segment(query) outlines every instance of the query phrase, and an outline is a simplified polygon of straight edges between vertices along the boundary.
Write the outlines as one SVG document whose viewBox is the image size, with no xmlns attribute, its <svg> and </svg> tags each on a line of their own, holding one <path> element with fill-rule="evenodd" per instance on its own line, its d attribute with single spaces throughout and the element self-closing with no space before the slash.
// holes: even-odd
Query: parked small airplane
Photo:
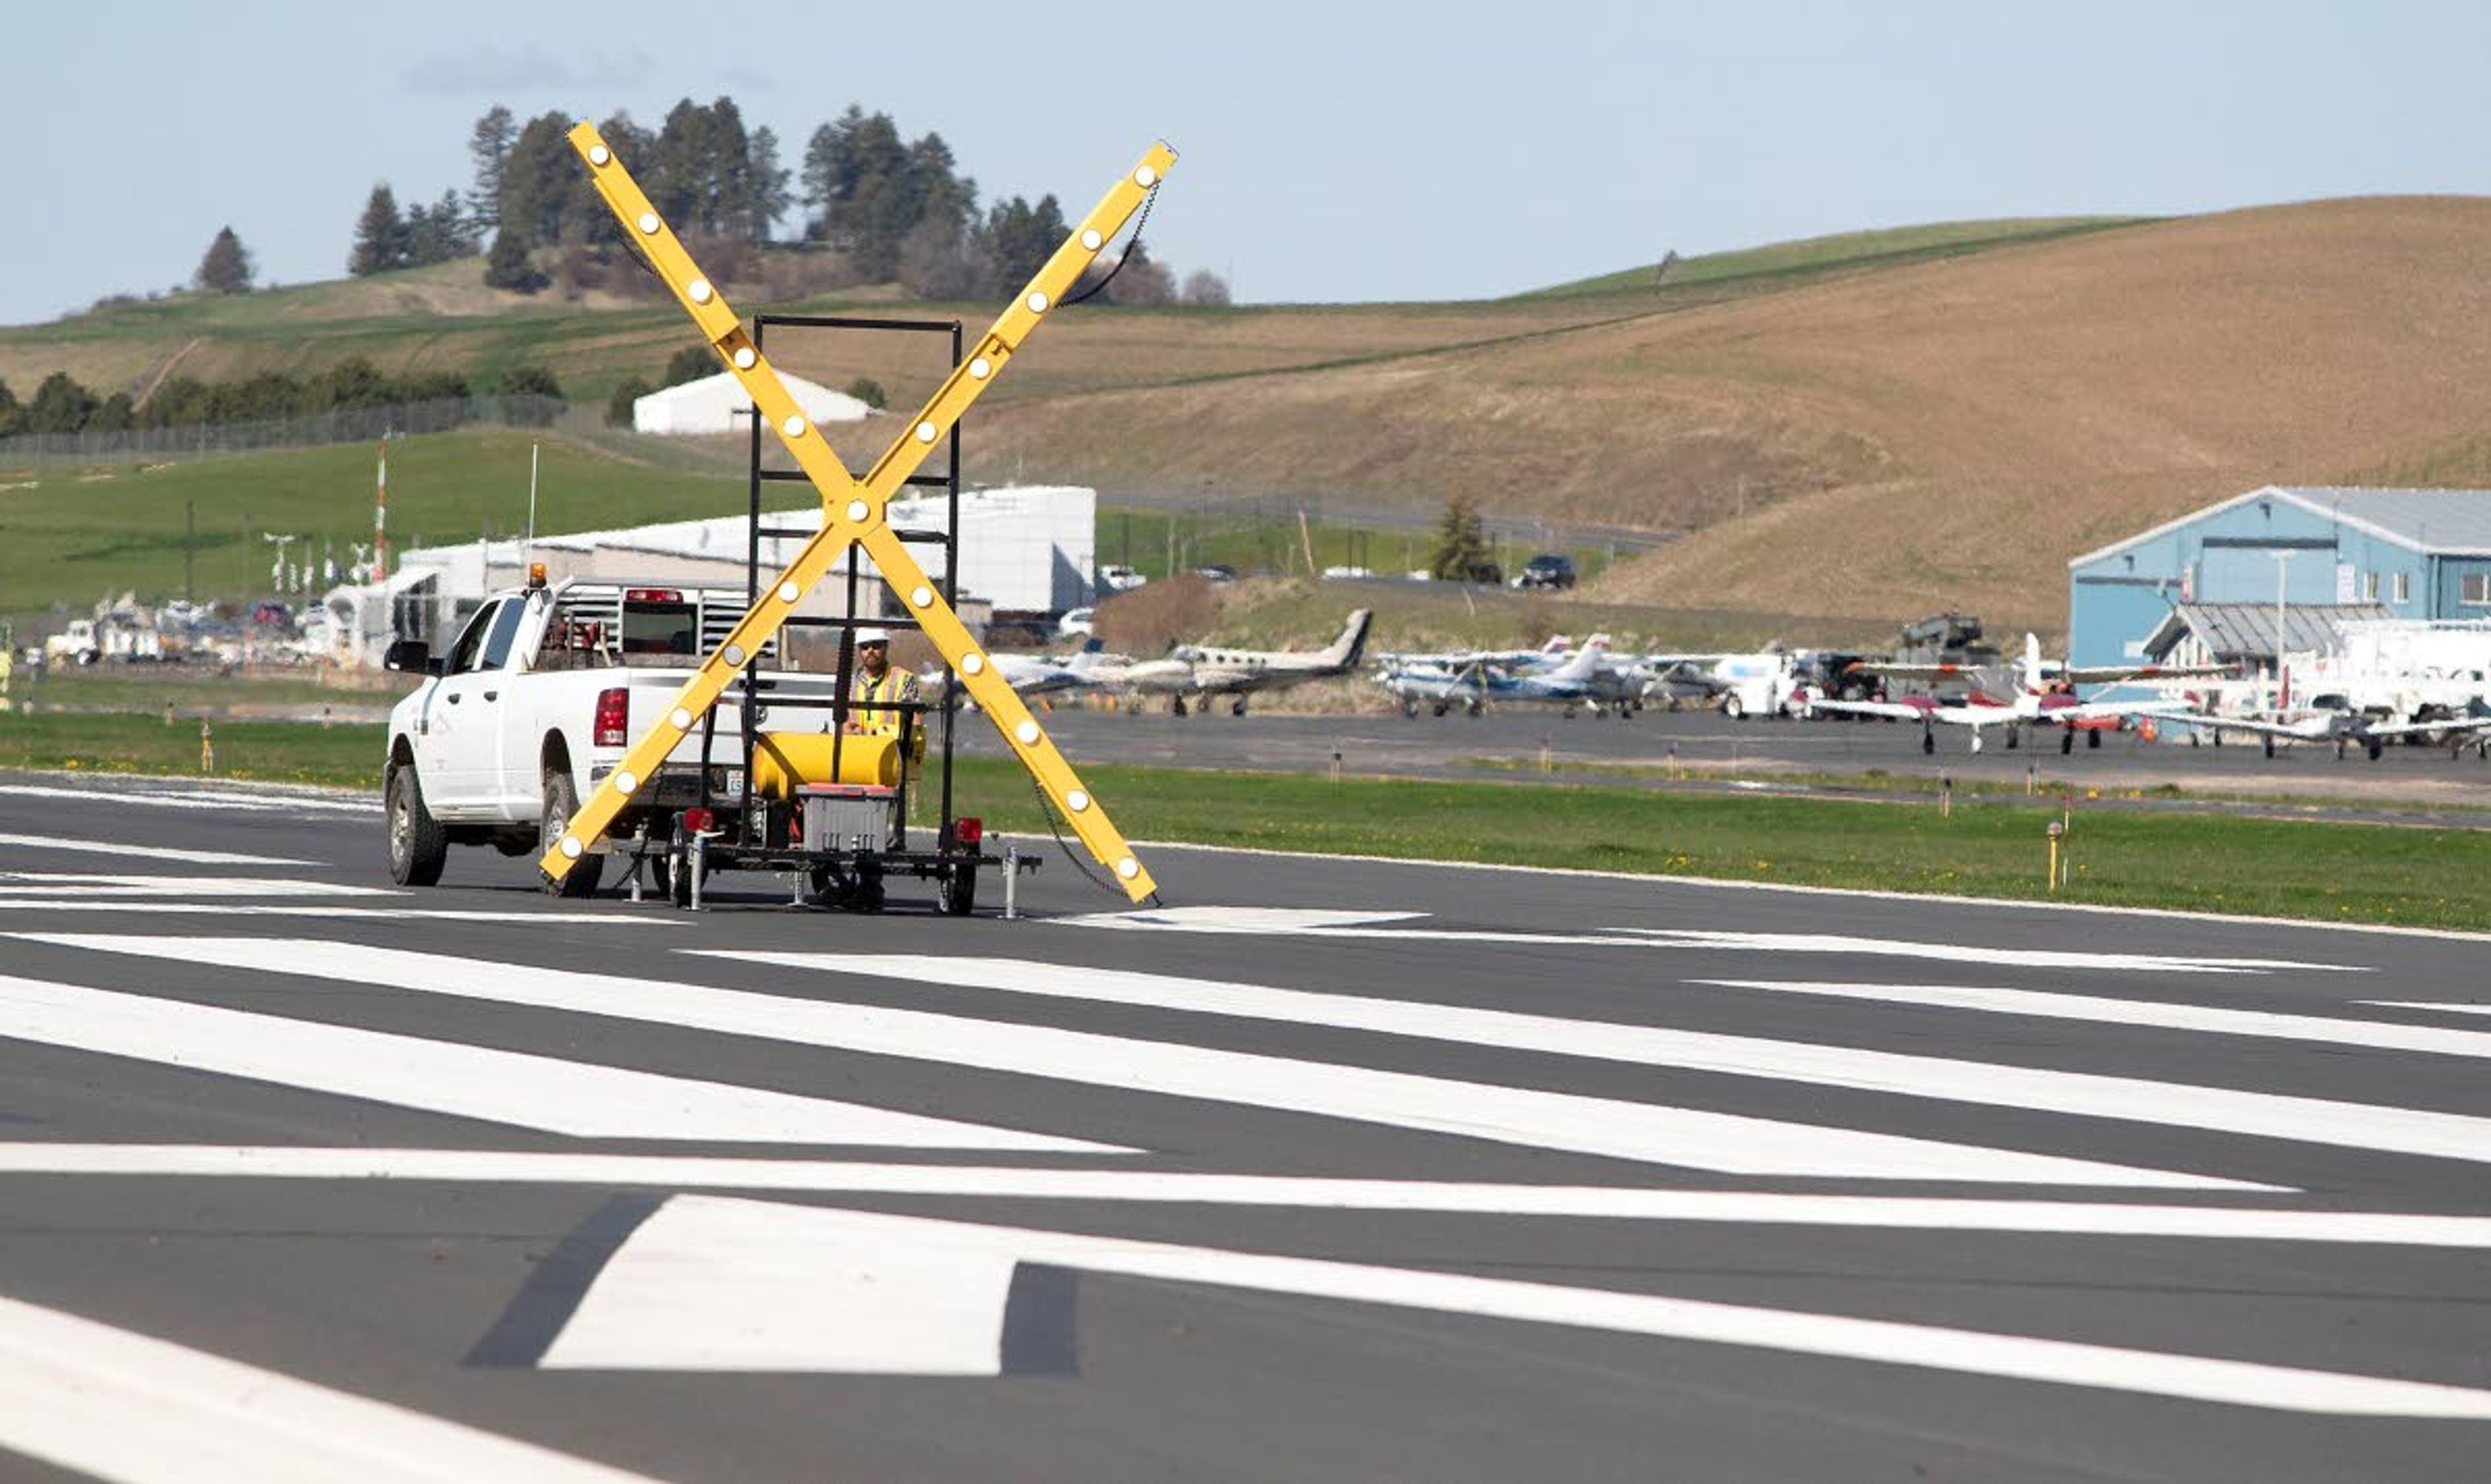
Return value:
<svg viewBox="0 0 2491 1484">
<path fill-rule="evenodd" d="M 1188 696 L 1201 706 L 1218 694 L 1230 696 L 1232 714 L 1246 715 L 1248 694 L 1353 672 L 1363 655 L 1372 619 L 1371 610 L 1353 611 L 1337 639 L 1324 651 L 1309 653 L 1248 651 L 1187 646 L 1177 649 L 1166 659 L 1139 662 L 1123 668 L 1116 677 L 1136 693 L 1170 696 L 1173 714 L 1187 715 Z"/>
<path fill-rule="evenodd" d="M 1598 676 L 1607 652 L 1606 636 L 1595 635 L 1562 663 L 1543 672 L 1507 676 L 1489 672 L 1483 678 L 1486 699 L 1495 706 L 1520 703 L 1563 706 L 1565 714 L 1570 718 L 1578 709 L 1590 707 L 1597 715 L 1602 703 Z"/>
<path fill-rule="evenodd" d="M 1399 701 L 1404 717 L 1415 717 L 1423 706 L 1439 717 L 1457 708 L 1473 715 L 1481 713 L 1486 688 L 1487 668 L 1480 663 L 1457 668 L 1423 662 L 1406 662 L 1387 668 L 1375 676 L 1377 683 Z"/>
<path fill-rule="evenodd" d="M 1905 664 L 1862 666 L 1893 680 L 1964 681 L 1970 688 L 1963 703 L 1945 703 L 1925 694 L 1887 700 L 1815 700 L 1811 708 L 1817 712 L 1920 721 L 1923 753 L 1935 752 L 1934 723 L 1971 727 L 1971 751 L 1981 751 L 1985 728 L 2006 727 L 2007 748 L 2017 748 L 2025 726 L 2060 727 L 2062 753 L 2072 751 L 2075 734 L 2085 732 L 2088 746 L 2098 747 L 2102 731 L 2115 729 L 2133 716 L 2183 714 L 2192 710 L 2185 700 L 2136 702 L 2084 702 L 2074 693 L 2073 685 L 2231 673 L 2231 666 L 2119 666 L 2070 667 L 2042 660 L 2037 637 L 2028 632 L 2022 661 L 2017 667 Z"/>
</svg>

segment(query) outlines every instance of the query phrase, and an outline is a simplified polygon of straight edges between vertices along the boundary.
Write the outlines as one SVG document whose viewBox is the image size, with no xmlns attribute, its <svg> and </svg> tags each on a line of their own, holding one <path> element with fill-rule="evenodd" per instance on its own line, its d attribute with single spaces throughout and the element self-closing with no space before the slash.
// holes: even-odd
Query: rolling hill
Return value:
<svg viewBox="0 0 2491 1484">
<path fill-rule="evenodd" d="M 1495 303 L 1077 310 L 1047 329 L 972 419 L 971 472 L 1213 498 L 1319 493 L 1334 520 L 1361 507 L 1429 511 L 1458 492 L 1502 514 L 1685 533 L 1601 577 L 1598 597 L 1665 606 L 1902 617 L 1951 605 L 1982 613 L 1998 627 L 2063 624 L 2066 557 L 2259 481 L 2491 483 L 2491 353 L 2476 330 L 2491 290 L 2491 199 L 2432 197 L 2334 200 L 2184 218 L 1978 223 L 1850 237 L 1629 272 Z M 671 306 L 503 303 L 462 265 L 226 301 L 130 305 L 0 335 L 0 374 L 23 394 L 57 366 L 103 390 L 143 384 L 172 363 L 196 375 L 313 367 L 358 353 L 393 368 L 542 362 L 582 399 L 657 367 L 691 335 Z M 930 391 L 942 369 L 924 348 L 835 336 L 772 345 L 782 364 L 836 386 L 870 373 L 904 406 Z M 958 307 L 974 335 L 992 306 Z"/>
</svg>

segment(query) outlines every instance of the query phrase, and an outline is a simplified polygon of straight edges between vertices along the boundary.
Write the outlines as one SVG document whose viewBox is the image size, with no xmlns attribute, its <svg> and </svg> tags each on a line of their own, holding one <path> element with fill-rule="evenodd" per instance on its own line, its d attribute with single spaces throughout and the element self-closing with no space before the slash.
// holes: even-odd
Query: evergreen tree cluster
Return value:
<svg viewBox="0 0 2491 1484">
<path fill-rule="evenodd" d="M 278 372 L 263 372 L 233 381 L 212 383 L 186 376 L 168 377 L 138 405 L 127 391 L 101 397 L 64 371 L 47 376 L 29 402 L 23 402 L 0 380 L 0 437 L 17 434 L 105 432 L 252 422 L 335 413 L 466 402 L 478 389 L 456 371 L 425 371 L 393 378 L 363 358 L 351 358 L 305 379 Z M 562 390 L 550 372 L 535 366 L 515 366 L 505 371 L 484 391 L 502 396 L 562 398 Z M 467 420 L 463 411 L 450 417 L 444 427 Z"/>
<path fill-rule="evenodd" d="M 434 264 L 473 256 L 479 242 L 476 225 L 455 190 L 449 190 L 432 206 L 416 203 L 401 214 L 390 185 L 376 184 L 359 219 L 347 271 L 355 276 Z"/>
<path fill-rule="evenodd" d="M 767 127 L 747 130 L 735 101 L 722 96 L 707 105 L 682 99 L 653 132 L 620 112 L 598 126 L 669 224 L 695 243 L 706 264 L 723 275 L 754 263 L 747 250 L 773 244 L 780 222 L 801 208 L 796 241 L 843 262 L 848 282 L 895 282 L 920 299 L 989 298 L 1018 289 L 1060 245 L 1070 228 L 1055 197 L 1004 199 L 981 212 L 976 181 L 960 173 L 950 146 L 935 132 L 908 140 L 889 114 L 855 106 L 812 131 L 794 176 L 778 164 L 778 140 Z M 553 111 L 522 123 L 497 104 L 476 122 L 468 146 L 475 176 L 462 221 L 469 234 L 492 233 L 485 281 L 493 286 L 533 294 L 561 277 L 577 287 L 597 269 L 626 261 L 631 251 L 569 144 L 570 117 Z M 1105 291 L 1111 302 L 1225 305 L 1229 290 L 1216 275 L 1197 271 L 1183 283 L 1135 247 Z M 358 230 L 358 262 L 367 233 Z M 743 245 L 747 256 L 720 249 Z"/>
</svg>

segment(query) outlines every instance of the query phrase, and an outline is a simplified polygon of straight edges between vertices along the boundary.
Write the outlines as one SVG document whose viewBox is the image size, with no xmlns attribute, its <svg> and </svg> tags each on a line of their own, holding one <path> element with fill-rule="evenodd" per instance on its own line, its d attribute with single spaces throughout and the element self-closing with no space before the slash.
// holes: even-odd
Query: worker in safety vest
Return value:
<svg viewBox="0 0 2491 1484">
<path fill-rule="evenodd" d="M 871 627 L 858 630 L 855 638 L 856 669 L 852 680 L 847 728 L 852 733 L 896 736 L 901 732 L 903 713 L 886 708 L 894 703 L 915 703 L 921 699 L 917 675 L 890 663 L 890 633 L 883 628 Z M 922 722 L 914 728 L 919 747 L 923 745 L 923 728 Z"/>
</svg>

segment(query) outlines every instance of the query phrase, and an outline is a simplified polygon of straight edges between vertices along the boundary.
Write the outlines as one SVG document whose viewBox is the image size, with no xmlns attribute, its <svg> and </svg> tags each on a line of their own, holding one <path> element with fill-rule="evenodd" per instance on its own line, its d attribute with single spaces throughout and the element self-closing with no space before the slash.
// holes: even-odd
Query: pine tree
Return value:
<svg viewBox="0 0 2491 1484">
<path fill-rule="evenodd" d="M 1466 496 L 1457 495 L 1448 498 L 1437 527 L 1438 544 L 1430 560 L 1430 573 L 1439 580 L 1468 580 L 1473 570 L 1489 560 L 1491 552 L 1482 519 L 1474 502 Z"/>
<path fill-rule="evenodd" d="M 12 436 L 21 430 L 25 411 L 15 393 L 8 386 L 5 380 L 0 380 L 0 437 Z"/>
<path fill-rule="evenodd" d="M 486 286 L 523 294 L 535 294 L 546 287 L 550 279 L 534 266 L 516 221 L 508 221 L 497 233 L 488 256 L 484 280 Z"/>
<path fill-rule="evenodd" d="M 497 103 L 476 122 L 468 148 L 473 165 L 473 186 L 468 197 L 469 217 L 481 230 L 490 231 L 500 224 L 503 169 L 518 131 L 509 108 Z"/>
<path fill-rule="evenodd" d="M 84 427 L 100 404 L 95 394 L 65 372 L 57 371 L 47 377 L 39 387 L 25 413 L 24 431 L 32 433 L 74 433 Z"/>
<path fill-rule="evenodd" d="M 219 232 L 207 249 L 194 275 L 193 285 L 202 292 L 216 294 L 247 293 L 251 285 L 254 270 L 249 254 L 228 224 Z"/>
<path fill-rule="evenodd" d="M 357 225 L 354 244 L 347 268 L 351 276 L 366 276 L 407 266 L 410 232 L 408 222 L 400 214 L 393 189 L 385 182 L 374 185 Z"/>
<path fill-rule="evenodd" d="M 779 165 L 777 136 L 765 125 L 751 132 L 748 163 L 749 200 L 745 234 L 751 242 L 767 244 L 774 239 L 777 222 L 788 212 L 793 200 L 789 186 L 790 173 Z"/>
</svg>

